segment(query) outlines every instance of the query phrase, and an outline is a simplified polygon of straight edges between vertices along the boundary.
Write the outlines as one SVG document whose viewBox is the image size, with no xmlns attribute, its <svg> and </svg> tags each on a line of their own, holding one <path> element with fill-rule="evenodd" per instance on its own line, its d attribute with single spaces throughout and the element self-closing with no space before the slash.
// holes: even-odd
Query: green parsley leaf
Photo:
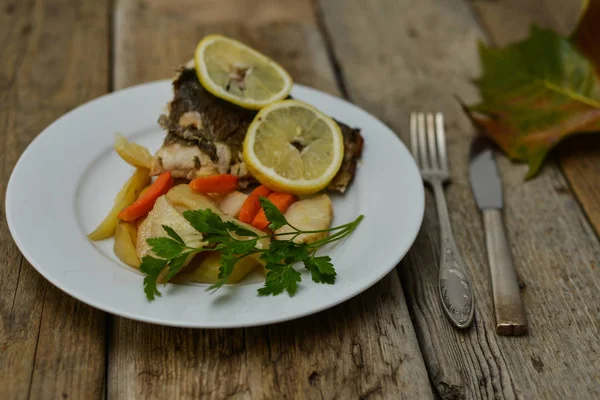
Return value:
<svg viewBox="0 0 600 400">
<path fill-rule="evenodd" d="M 256 249 L 257 242 L 257 238 L 249 240 L 238 240 L 229 238 L 230 239 L 217 244 L 215 249 L 223 252 L 229 254 L 243 254 L 251 252 Z"/>
<path fill-rule="evenodd" d="M 312 256 L 305 259 L 304 262 L 306 269 L 310 271 L 312 278 L 313 282 L 320 283 L 333 284 L 337 275 L 329 256 L 322 256 L 318 257 Z"/>
<path fill-rule="evenodd" d="M 168 274 L 165 281 L 165 284 L 179 272 L 182 268 L 186 262 L 189 256 L 188 254 L 183 254 L 181 255 L 176 257 L 171 260 L 168 265 L 169 269 Z"/>
<path fill-rule="evenodd" d="M 199 232 L 207 234 L 222 234 L 226 231 L 227 225 L 222 221 L 221 217 L 208 208 L 203 210 L 187 211 L 183 213 L 184 218 Z"/>
<path fill-rule="evenodd" d="M 185 250 L 185 246 L 175 240 L 168 238 L 164 237 L 148 238 L 147 241 L 151 247 L 153 252 L 158 256 L 162 258 L 169 259 L 175 257 Z"/>
<path fill-rule="evenodd" d="M 148 275 L 144 279 L 143 283 L 144 291 L 147 297 L 147 299 L 151 301 L 154 300 L 156 295 L 160 297 L 160 293 L 157 288 L 157 281 L 158 277 L 168 261 L 159 259 L 149 256 L 144 256 L 140 265 L 140 271 Z"/>
<path fill-rule="evenodd" d="M 219 271 L 219 281 L 209 287 L 207 290 L 215 291 L 226 283 L 229 277 L 233 271 L 236 264 L 239 258 L 233 255 L 229 254 L 223 254 L 221 257 L 221 263 Z"/>
<path fill-rule="evenodd" d="M 226 221 L 225 224 L 227 228 L 226 229 L 242 237 L 258 237 L 257 233 L 239 225 L 232 221 Z"/>
<path fill-rule="evenodd" d="M 141 261 L 140 267 L 140 271 L 146 274 L 160 273 L 165 266 L 167 262 L 167 260 L 158 259 L 151 256 L 144 256 Z"/>
<path fill-rule="evenodd" d="M 264 197 L 260 197 L 259 201 L 265 213 L 266 218 L 270 221 L 269 228 L 273 231 L 283 226 L 288 225 L 288 223 L 284 216 L 281 212 L 271 201 Z"/>
<path fill-rule="evenodd" d="M 144 278 L 143 283 L 144 291 L 148 300 L 151 301 L 155 300 L 155 296 L 161 296 L 161 293 L 158 291 L 157 286 L 157 281 L 158 275 L 148 275 Z"/>
<path fill-rule="evenodd" d="M 185 245 L 185 243 L 183 239 L 174 231 L 174 229 L 169 226 L 165 225 L 162 225 L 163 228 L 168 235 L 179 243 L 183 245 Z"/>
<path fill-rule="evenodd" d="M 261 255 L 261 259 L 267 263 L 272 263 L 277 264 L 283 262 L 287 264 L 302 261 L 309 255 L 309 246 L 303 243 L 301 244 L 288 240 L 277 240 L 273 239 L 268 250 Z"/>
<path fill-rule="evenodd" d="M 267 273 L 264 287 L 258 289 L 258 294 L 262 296 L 273 295 L 277 295 L 286 290 L 291 297 L 297 292 L 297 283 L 301 281 L 301 274 L 293 268 L 292 264 L 278 264 L 270 263 L 265 266 L 268 272 Z"/>
</svg>

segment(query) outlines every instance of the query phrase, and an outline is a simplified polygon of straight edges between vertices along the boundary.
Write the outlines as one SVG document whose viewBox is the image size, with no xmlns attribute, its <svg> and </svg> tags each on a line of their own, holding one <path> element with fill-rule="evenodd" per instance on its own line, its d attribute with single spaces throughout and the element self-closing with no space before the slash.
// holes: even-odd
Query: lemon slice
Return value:
<svg viewBox="0 0 600 400">
<path fill-rule="evenodd" d="M 214 95 L 220 98 L 245 108 L 257 110 L 275 101 L 283 99 L 290 93 L 292 86 L 292 78 L 279 64 L 255 50 L 235 40 L 219 35 L 209 35 L 202 39 L 198 45 L 195 54 L 195 68 L 199 79 L 204 88 Z"/>
<path fill-rule="evenodd" d="M 340 128 L 336 122 L 310 105 L 296 100 L 284 100 L 272 104 L 264 108 L 258 113 L 249 127 L 243 145 L 243 154 L 246 165 L 255 178 L 272 190 L 296 194 L 312 194 L 324 189 L 337 173 L 342 163 L 344 154 L 343 139 Z"/>
</svg>

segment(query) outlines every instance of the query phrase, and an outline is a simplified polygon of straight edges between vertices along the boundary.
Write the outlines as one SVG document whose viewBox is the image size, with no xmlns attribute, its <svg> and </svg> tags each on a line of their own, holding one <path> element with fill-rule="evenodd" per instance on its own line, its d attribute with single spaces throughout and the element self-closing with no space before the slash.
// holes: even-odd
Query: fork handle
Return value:
<svg viewBox="0 0 600 400">
<path fill-rule="evenodd" d="M 496 332 L 500 335 L 521 335 L 527 333 L 527 319 L 519 289 L 519 285 L 502 219 L 501 211 L 497 209 L 486 209 L 483 213 L 491 279 L 496 320 Z"/>
<path fill-rule="evenodd" d="M 439 292 L 444 311 L 455 326 L 459 328 L 467 328 L 472 322 L 474 314 L 474 302 L 471 284 L 466 274 L 464 266 L 465 265 L 456 245 L 451 228 L 449 215 L 441 180 L 432 180 L 431 183 L 436 201 L 440 226 L 441 245 L 439 279 Z"/>
</svg>

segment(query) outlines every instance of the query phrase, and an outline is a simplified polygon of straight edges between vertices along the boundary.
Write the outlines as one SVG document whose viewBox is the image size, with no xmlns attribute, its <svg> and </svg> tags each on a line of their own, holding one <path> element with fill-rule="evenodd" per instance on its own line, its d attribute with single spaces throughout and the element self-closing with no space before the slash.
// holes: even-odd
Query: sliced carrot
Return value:
<svg viewBox="0 0 600 400">
<path fill-rule="evenodd" d="M 252 191 L 243 204 L 239 214 L 238 219 L 243 222 L 250 224 L 261 208 L 259 200 L 260 197 L 267 197 L 273 192 L 269 189 L 263 185 L 260 185 Z"/>
<path fill-rule="evenodd" d="M 189 185 L 194 190 L 198 192 L 208 194 L 208 193 L 227 194 L 237 189 L 238 185 L 238 177 L 233 175 L 225 174 L 211 176 L 199 177 L 191 181 Z"/>
<path fill-rule="evenodd" d="M 285 213 L 291 204 L 298 200 L 298 198 L 291 194 L 274 192 L 267 197 L 282 213 Z M 270 223 L 266 217 L 264 210 L 262 207 L 254 218 L 251 225 L 260 230 L 265 230 Z"/>
<path fill-rule="evenodd" d="M 173 185 L 173 179 L 170 172 L 164 172 L 158 176 L 155 182 L 151 184 L 143 194 L 132 204 L 124 209 L 118 216 L 119 219 L 129 222 L 133 221 L 148 214 L 152 209 L 156 200 L 162 195 L 167 193 Z"/>
</svg>

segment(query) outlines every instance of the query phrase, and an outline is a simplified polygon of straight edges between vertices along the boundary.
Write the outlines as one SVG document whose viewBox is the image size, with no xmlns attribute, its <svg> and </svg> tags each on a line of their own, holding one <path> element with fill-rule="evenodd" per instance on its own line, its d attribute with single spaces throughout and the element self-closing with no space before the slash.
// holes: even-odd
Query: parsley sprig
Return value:
<svg viewBox="0 0 600 400">
<path fill-rule="evenodd" d="M 262 196 L 260 202 L 270 223 L 269 228 L 274 231 L 286 225 L 290 225 L 291 231 L 275 235 L 260 235 L 232 221 L 224 221 L 219 215 L 208 209 L 204 210 L 185 211 L 183 215 L 193 228 L 203 235 L 204 245 L 200 247 L 191 247 L 170 227 L 166 225 L 162 226 L 168 236 L 146 239 L 156 257 L 144 256 L 139 270 L 147 275 L 144 279 L 144 290 L 148 299 L 153 300 L 160 295 L 157 284 L 167 282 L 180 271 L 193 256 L 201 252 L 216 251 L 223 253 L 217 282 L 207 289 L 213 292 L 226 283 L 236 264 L 240 259 L 256 253 L 264 263 L 267 271 L 265 283 L 258 291 L 259 295 L 278 295 L 285 291 L 291 296 L 295 294 L 302 275 L 293 266 L 301 262 L 310 273 L 313 281 L 317 283 L 334 284 L 336 277 L 336 272 L 329 256 L 316 256 L 317 250 L 328 244 L 345 238 L 355 230 L 363 218 L 362 214 L 352 222 L 328 229 L 318 230 L 302 230 L 291 225 L 273 203 Z M 303 234 L 323 233 L 324 231 L 331 234 L 311 243 L 297 243 L 293 240 Z M 258 241 L 267 238 L 271 239 L 268 248 L 262 248 Z"/>
</svg>

